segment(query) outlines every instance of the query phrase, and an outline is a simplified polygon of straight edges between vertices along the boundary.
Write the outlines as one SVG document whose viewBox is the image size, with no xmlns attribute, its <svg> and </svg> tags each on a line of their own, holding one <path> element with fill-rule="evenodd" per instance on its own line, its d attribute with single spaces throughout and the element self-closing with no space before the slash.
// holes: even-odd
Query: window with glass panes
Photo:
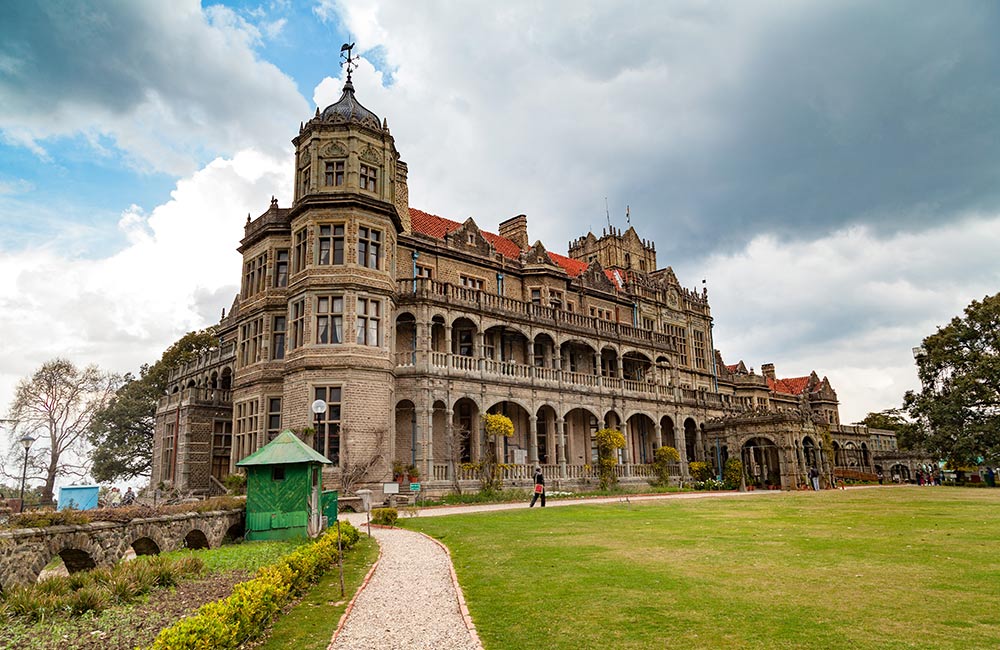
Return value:
<svg viewBox="0 0 1000 650">
<path fill-rule="evenodd" d="M 334 463 L 339 463 L 340 447 L 341 387 L 314 387 L 314 400 L 322 400 L 328 405 L 325 413 L 320 415 L 316 422 L 316 430 L 314 438 L 314 449 Z"/>
<path fill-rule="evenodd" d="M 309 192 L 311 184 L 311 167 L 306 166 L 301 173 L 301 193 L 304 194 Z"/>
<path fill-rule="evenodd" d="M 341 224 L 328 224 L 319 226 L 319 234 L 317 242 L 318 252 L 318 263 L 321 265 L 330 265 L 328 264 L 340 265 L 344 264 L 344 242 L 345 226 Z"/>
<path fill-rule="evenodd" d="M 272 360 L 279 360 L 284 358 L 285 354 L 286 330 L 286 324 L 287 320 L 285 316 L 275 316 L 273 319 L 272 329 L 271 348 L 270 352 Z"/>
<path fill-rule="evenodd" d="M 161 457 L 161 480 L 173 480 L 173 456 L 175 441 L 175 422 L 166 423 L 163 439 Z"/>
<path fill-rule="evenodd" d="M 381 232 L 377 230 L 366 227 L 359 227 L 358 252 L 358 264 L 364 267 L 378 269 L 379 259 L 381 251 Z"/>
<path fill-rule="evenodd" d="M 293 257 L 292 261 L 293 267 L 293 273 L 300 272 L 306 268 L 306 258 L 308 233 L 306 228 L 302 228 L 294 233 Z"/>
<path fill-rule="evenodd" d="M 232 443 L 232 433 L 233 429 L 231 420 L 213 420 L 213 427 L 212 450 L 212 476 L 221 482 L 229 473 L 230 460 Z"/>
<path fill-rule="evenodd" d="M 244 268 L 244 281 L 243 294 L 244 298 L 252 296 L 264 290 L 265 289 L 267 262 L 267 254 L 264 253 L 245 263 Z"/>
<path fill-rule="evenodd" d="M 378 186 L 378 168 L 370 165 L 362 164 L 360 167 L 360 185 L 361 189 L 376 193 Z"/>
<path fill-rule="evenodd" d="M 337 161 L 327 161 L 325 164 L 325 184 L 328 186 L 340 186 L 344 185 L 345 161 L 341 160 Z"/>
<path fill-rule="evenodd" d="M 318 296 L 316 304 L 316 342 L 320 344 L 335 344 L 343 342 L 343 298 L 339 296 Z"/>
<path fill-rule="evenodd" d="M 250 321 L 242 325 L 240 329 L 239 360 L 241 368 L 261 361 L 263 338 L 263 333 L 264 319 L 261 317 Z"/>
<path fill-rule="evenodd" d="M 695 363 L 695 367 L 699 369 L 707 369 L 707 363 L 705 355 L 705 347 L 704 332 L 700 330 L 693 330 L 693 355 Z"/>
<path fill-rule="evenodd" d="M 357 343 L 361 345 L 376 346 L 380 344 L 379 336 L 380 332 L 380 310 L 381 304 L 379 300 L 363 298 L 358 298 L 357 303 Z"/>
<path fill-rule="evenodd" d="M 289 249 L 281 249 L 276 251 L 275 273 L 274 286 L 280 288 L 287 287 L 289 270 Z"/>
<path fill-rule="evenodd" d="M 279 397 L 271 397 L 267 399 L 268 406 L 266 418 L 266 433 L 268 442 L 273 440 L 281 433 L 281 407 L 282 399 Z"/>
<path fill-rule="evenodd" d="M 290 304 L 290 324 L 291 322 L 289 348 L 294 349 L 304 345 L 305 299 L 300 299 Z"/>
</svg>

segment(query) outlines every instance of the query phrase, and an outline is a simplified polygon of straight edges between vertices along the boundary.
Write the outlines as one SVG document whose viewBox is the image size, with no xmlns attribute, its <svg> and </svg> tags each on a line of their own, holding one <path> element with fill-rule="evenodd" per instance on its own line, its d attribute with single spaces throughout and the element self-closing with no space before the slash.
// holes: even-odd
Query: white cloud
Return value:
<svg viewBox="0 0 1000 650">
<path fill-rule="evenodd" d="M 780 377 L 803 376 L 812 371 L 829 376 L 840 399 L 843 422 L 859 421 L 867 412 L 900 406 L 904 391 L 919 388 L 911 349 L 963 310 L 971 300 L 996 293 L 1000 284 L 1000 267 L 995 256 L 1000 247 L 1000 216 L 976 216 L 920 233 L 902 233 L 887 237 L 876 237 L 869 228 L 854 227 L 811 242 L 786 242 L 770 236 L 758 236 L 741 252 L 729 255 L 717 254 L 694 266 L 689 264 L 678 270 L 681 276 L 708 278 L 715 326 L 714 341 L 728 364 L 741 359 L 758 370 L 763 363 L 774 362 Z"/>
<path fill-rule="evenodd" d="M 293 81 L 273 65 L 258 58 L 254 48 L 264 39 L 278 35 L 285 24 L 280 20 L 257 27 L 226 7 L 212 5 L 203 11 L 196 0 L 185 0 L 166 3 L 103 3 L 67 6 L 24 3 L 12 8 L 16 15 L 0 29 L 0 59 L 11 73 L 0 78 L 4 109 L 0 115 L 0 129 L 6 142 L 20 144 L 43 156 L 46 139 L 83 133 L 96 143 L 100 136 L 110 137 L 136 167 L 183 175 L 193 173 L 202 161 L 249 146 L 273 155 L 289 152 L 288 135 L 308 110 Z"/>
<path fill-rule="evenodd" d="M 128 246 L 110 256 L 98 259 L 77 259 L 52 246 L 38 246 L 0 256 L 0 274 L 9 280 L 0 285 L 0 357 L 5 360 L 0 372 L 0 394 L 6 401 L 0 408 L 6 411 L 15 383 L 52 357 L 65 356 L 79 364 L 96 363 L 107 370 L 135 372 L 141 363 L 155 361 L 165 348 L 185 332 L 216 323 L 222 308 L 228 308 L 239 287 L 241 259 L 236 250 L 248 212 L 255 217 L 267 207 L 268 199 L 275 192 L 280 199 L 291 196 L 291 165 L 284 157 L 274 158 L 252 150 L 244 150 L 227 159 L 218 158 L 191 176 L 178 182 L 170 200 L 147 214 L 135 205 L 124 211 L 118 225 L 127 236 Z"/>
</svg>

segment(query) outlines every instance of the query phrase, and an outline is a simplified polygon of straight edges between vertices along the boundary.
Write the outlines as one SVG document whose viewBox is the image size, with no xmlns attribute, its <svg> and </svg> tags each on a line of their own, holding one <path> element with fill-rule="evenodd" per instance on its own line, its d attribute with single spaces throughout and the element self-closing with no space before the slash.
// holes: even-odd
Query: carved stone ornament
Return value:
<svg viewBox="0 0 1000 650">
<path fill-rule="evenodd" d="M 323 145 L 320 150 L 320 157 L 325 158 L 342 158 L 347 156 L 347 149 L 342 143 L 335 141 L 330 141 Z"/>
<path fill-rule="evenodd" d="M 382 164 L 382 154 L 371 145 L 369 143 L 364 150 L 359 155 L 359 159 L 375 164 Z"/>
<path fill-rule="evenodd" d="M 552 261 L 543 245 L 540 241 L 537 241 L 525 254 L 524 262 L 527 264 L 541 264 L 558 268 L 558 266 Z"/>
<path fill-rule="evenodd" d="M 670 289 L 667 296 L 668 300 L 668 303 L 672 306 L 676 307 L 678 304 L 678 296 L 676 290 Z"/>
</svg>

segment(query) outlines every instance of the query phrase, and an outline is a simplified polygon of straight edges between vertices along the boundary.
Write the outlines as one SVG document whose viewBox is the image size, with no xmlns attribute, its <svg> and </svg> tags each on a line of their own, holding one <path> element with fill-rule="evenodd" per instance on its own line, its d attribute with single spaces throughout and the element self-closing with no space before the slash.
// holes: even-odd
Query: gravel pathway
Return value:
<svg viewBox="0 0 1000 650">
<path fill-rule="evenodd" d="M 464 604 L 456 587 L 450 557 L 443 547 L 424 535 L 410 531 L 372 527 L 371 532 L 381 546 L 381 557 L 366 586 L 360 591 L 344 624 L 329 646 L 327 650 L 483 650 L 477 636 L 467 626 L 462 611 Z"/>
</svg>

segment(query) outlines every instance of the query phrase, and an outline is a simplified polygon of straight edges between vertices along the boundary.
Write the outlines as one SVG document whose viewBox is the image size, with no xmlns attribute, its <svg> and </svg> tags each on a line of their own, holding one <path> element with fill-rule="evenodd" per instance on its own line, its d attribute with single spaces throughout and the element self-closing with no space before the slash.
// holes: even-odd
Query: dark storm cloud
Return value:
<svg viewBox="0 0 1000 650">
<path fill-rule="evenodd" d="M 695 249 L 740 247 L 756 233 L 772 232 L 785 237 L 810 239 L 851 224 L 865 223 L 882 233 L 921 228 L 968 213 L 1000 209 L 1000 35 L 999 5 L 991 3 L 924 4 L 880 3 L 815 5 L 791 19 L 774 21 L 758 34 L 734 84 L 721 84 L 698 109 L 712 116 L 719 129 L 703 149 L 688 149 L 651 161 L 644 189 L 631 202 L 662 218 L 657 240 Z"/>
<path fill-rule="evenodd" d="M 261 37 L 258 29 L 223 7 L 202 8 L 196 1 L 149 2 L 106 0 L 99 2 L 6 2 L 0 22 L 0 127 L 8 140 L 37 148 L 48 137 L 82 132 L 110 134 L 131 158 L 159 170 L 187 172 L 206 157 L 253 145 L 274 153 L 285 150 L 288 131 L 308 110 L 292 81 L 272 65 L 258 60 L 252 48 Z"/>
</svg>

